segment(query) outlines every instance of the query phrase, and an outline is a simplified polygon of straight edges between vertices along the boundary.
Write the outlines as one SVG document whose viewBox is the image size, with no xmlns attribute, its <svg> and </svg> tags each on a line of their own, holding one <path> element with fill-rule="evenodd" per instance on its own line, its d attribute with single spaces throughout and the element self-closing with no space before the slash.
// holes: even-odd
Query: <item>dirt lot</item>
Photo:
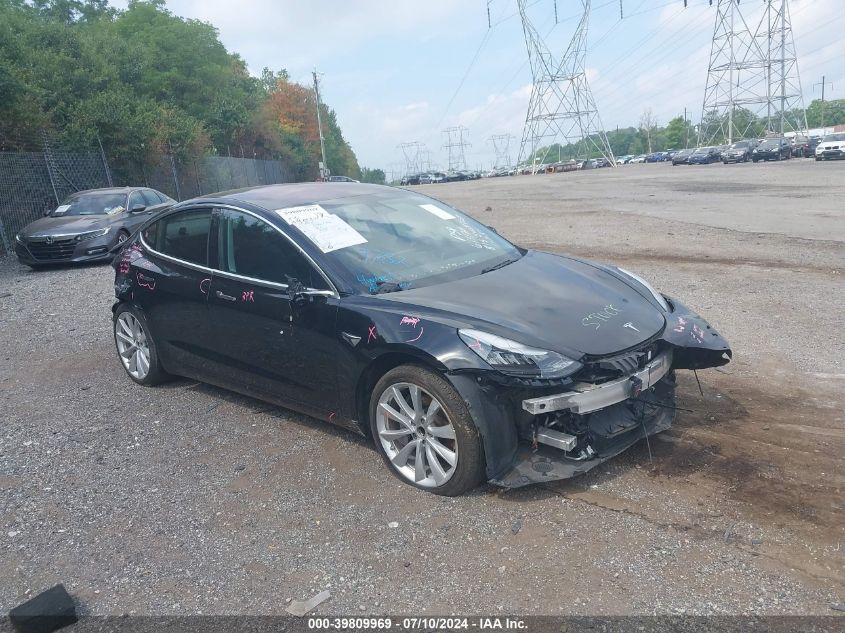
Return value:
<svg viewBox="0 0 845 633">
<path fill-rule="evenodd" d="M 642 444 L 580 479 L 511 491 L 485 487 L 461 499 L 444 499 L 416 491 L 395 480 L 366 442 L 339 429 L 218 389 L 182 380 L 152 390 L 131 384 L 114 355 L 110 332 L 111 270 L 103 266 L 34 273 L 12 261 L 0 268 L 0 612 L 56 582 L 63 582 L 90 614 L 281 613 L 286 603 L 329 588 L 333 595 L 316 613 L 440 613 L 611 614 L 694 613 L 835 614 L 831 606 L 845 604 L 845 327 L 845 164 L 796 161 L 763 165 L 676 167 L 662 164 L 420 187 L 422 191 L 465 209 L 519 244 L 612 262 L 639 272 L 707 317 L 733 344 L 735 361 L 723 369 L 699 372 L 703 397 L 691 373 L 681 376 L 677 424 L 666 434 Z"/>
</svg>

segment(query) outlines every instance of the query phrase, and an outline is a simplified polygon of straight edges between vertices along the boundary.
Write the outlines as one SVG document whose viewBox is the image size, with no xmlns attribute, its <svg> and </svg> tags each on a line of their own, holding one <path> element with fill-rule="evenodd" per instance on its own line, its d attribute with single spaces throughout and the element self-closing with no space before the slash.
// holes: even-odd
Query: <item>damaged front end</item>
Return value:
<svg viewBox="0 0 845 633">
<path fill-rule="evenodd" d="M 675 370 L 721 366 L 731 361 L 731 351 L 727 341 L 703 319 L 678 302 L 671 300 L 664 330 L 635 349 L 611 356 L 581 359 L 583 366 L 565 385 L 495 386 L 495 380 L 479 380 L 482 388 L 475 402 L 469 401 L 470 408 L 483 415 L 504 415 L 509 418 L 513 434 L 500 432 L 498 446 L 490 455 L 489 443 L 484 437 L 488 460 L 488 478 L 493 483 L 510 488 L 572 477 L 584 473 L 627 449 L 639 440 L 670 428 L 675 416 Z M 503 439 L 509 455 L 501 455 Z"/>
</svg>

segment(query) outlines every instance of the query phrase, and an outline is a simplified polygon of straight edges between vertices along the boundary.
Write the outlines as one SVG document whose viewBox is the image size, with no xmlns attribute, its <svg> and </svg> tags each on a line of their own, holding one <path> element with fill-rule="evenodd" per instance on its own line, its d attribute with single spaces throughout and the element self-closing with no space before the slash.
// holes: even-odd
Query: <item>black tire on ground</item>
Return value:
<svg viewBox="0 0 845 633">
<path fill-rule="evenodd" d="M 814 160 L 818 162 L 822 160 L 822 158 L 818 156 L 816 156 Z"/>
<path fill-rule="evenodd" d="M 432 493 L 445 496 L 458 496 L 480 485 L 485 479 L 485 461 L 480 434 L 462 398 L 446 379 L 432 370 L 416 365 L 401 365 L 386 373 L 374 387 L 369 406 L 369 423 L 375 445 L 390 470 L 402 482 Z M 404 382 L 417 385 L 437 397 L 455 429 L 458 452 L 456 471 L 446 483 L 438 487 L 422 487 L 411 481 L 398 472 L 385 453 L 380 441 L 376 424 L 376 409 L 382 393 L 391 385 Z"/>
<path fill-rule="evenodd" d="M 158 353 L 158 349 L 143 312 L 127 303 L 121 303 L 114 312 L 113 321 L 113 338 L 114 338 L 119 361 L 126 372 L 127 376 L 137 383 L 146 386 L 153 386 L 165 382 L 172 377 L 164 371 Z M 120 356 L 117 346 L 117 336 L 116 332 L 118 317 L 125 312 L 129 312 L 139 321 L 144 331 L 149 349 L 150 365 L 148 373 L 143 379 L 139 379 L 131 375 L 126 369 Z"/>
</svg>

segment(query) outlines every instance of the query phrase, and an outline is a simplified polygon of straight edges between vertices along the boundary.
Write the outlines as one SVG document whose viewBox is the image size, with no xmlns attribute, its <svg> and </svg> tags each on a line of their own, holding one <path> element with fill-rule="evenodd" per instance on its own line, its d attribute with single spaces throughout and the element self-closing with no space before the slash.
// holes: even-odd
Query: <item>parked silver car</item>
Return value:
<svg viewBox="0 0 845 633">
<path fill-rule="evenodd" d="M 52 264 L 78 263 L 108 260 L 112 258 L 111 248 L 123 242 L 152 215 L 171 207 L 176 201 L 161 192 L 148 188 L 123 187 L 90 190 L 74 193 L 64 200 L 62 204 L 25 227 L 15 236 L 15 249 L 18 260 L 34 268 Z"/>
</svg>

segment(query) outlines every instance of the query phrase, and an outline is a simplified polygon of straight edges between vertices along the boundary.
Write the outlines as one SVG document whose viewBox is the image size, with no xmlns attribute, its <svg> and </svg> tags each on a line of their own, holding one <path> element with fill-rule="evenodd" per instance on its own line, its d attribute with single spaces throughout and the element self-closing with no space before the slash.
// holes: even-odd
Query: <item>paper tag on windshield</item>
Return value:
<svg viewBox="0 0 845 633">
<path fill-rule="evenodd" d="M 424 205 L 419 205 L 421 208 L 438 217 L 445 220 L 455 219 L 455 216 L 433 204 L 422 204 Z"/>
<path fill-rule="evenodd" d="M 367 243 L 366 239 L 351 226 L 338 216 L 329 213 L 319 205 L 308 205 L 276 210 L 276 213 L 291 225 L 297 228 L 323 252 L 328 253 L 342 248 Z"/>
<path fill-rule="evenodd" d="M 61 205 L 54 210 L 54 215 L 59 215 L 63 214 L 69 209 L 71 205 Z"/>
</svg>

